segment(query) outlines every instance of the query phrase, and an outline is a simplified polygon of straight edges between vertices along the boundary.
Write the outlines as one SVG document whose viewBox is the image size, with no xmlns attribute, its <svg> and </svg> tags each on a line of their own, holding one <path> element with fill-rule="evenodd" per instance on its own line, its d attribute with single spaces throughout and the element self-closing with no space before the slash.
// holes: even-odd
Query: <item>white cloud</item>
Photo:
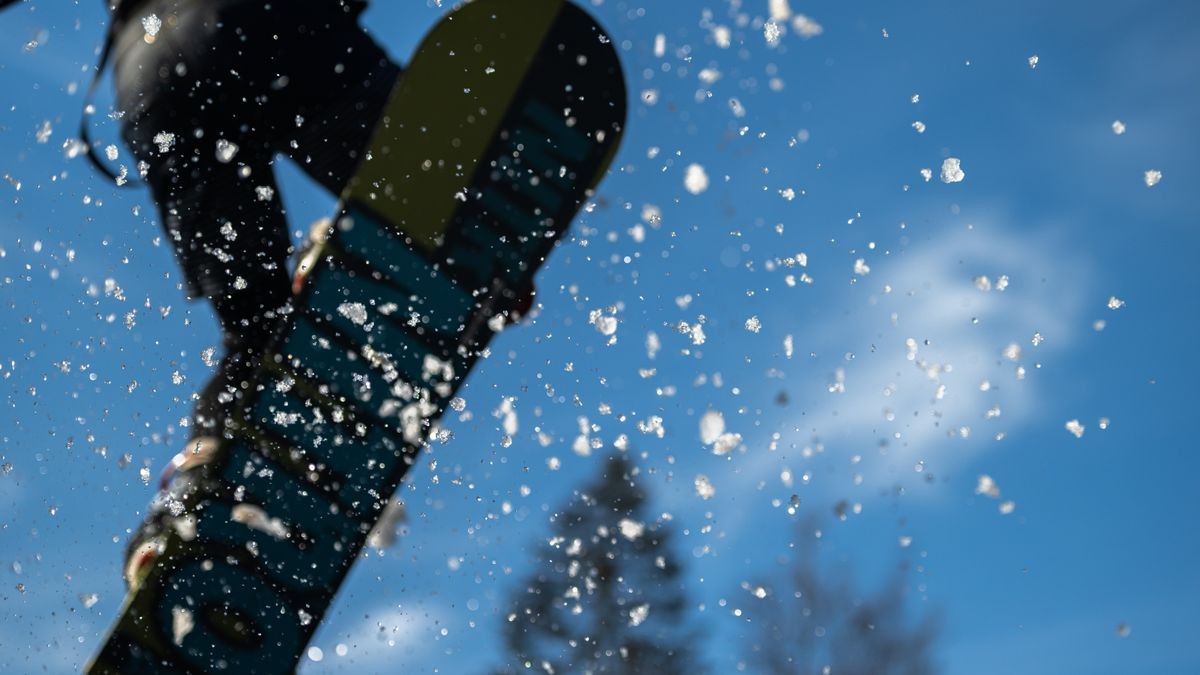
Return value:
<svg viewBox="0 0 1200 675">
<path fill-rule="evenodd" d="M 876 479 L 894 481 L 897 469 L 910 472 L 919 461 L 940 472 L 987 448 L 998 447 L 997 436 L 1037 422 L 1045 402 L 1039 392 L 1042 375 L 1038 365 L 1069 349 L 1079 333 L 1082 288 L 1086 275 L 1071 246 L 1045 235 L 996 231 L 975 228 L 916 243 L 877 262 L 870 279 L 878 290 L 866 300 L 852 290 L 829 304 L 829 320 L 817 323 L 801 340 L 801 326 L 788 326 L 806 346 L 811 346 L 823 359 L 787 376 L 794 402 L 783 414 L 804 410 L 804 418 L 788 418 L 776 452 L 767 451 L 768 439 L 747 443 L 751 454 L 739 473 L 743 485 L 774 484 L 782 466 L 797 461 L 798 448 L 818 446 L 835 465 L 851 468 L 851 456 L 862 455 L 852 468 L 869 485 Z M 1012 343 L 1021 348 L 1016 361 L 1004 355 Z M 839 487 L 847 487 L 846 472 L 839 472 Z M 1059 432 L 1061 419 L 1046 427 Z M 823 477 L 817 472 L 812 487 L 818 487 Z M 828 386 L 838 377 L 839 387 Z"/>
</svg>

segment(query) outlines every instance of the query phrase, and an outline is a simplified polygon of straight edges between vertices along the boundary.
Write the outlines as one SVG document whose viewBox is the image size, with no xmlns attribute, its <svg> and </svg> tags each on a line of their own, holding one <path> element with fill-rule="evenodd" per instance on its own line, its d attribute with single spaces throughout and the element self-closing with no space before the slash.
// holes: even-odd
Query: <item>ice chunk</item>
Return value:
<svg viewBox="0 0 1200 675">
<path fill-rule="evenodd" d="M 615 316 L 605 315 L 602 309 L 597 309 L 589 312 L 589 323 L 595 326 L 597 331 L 606 336 L 612 336 L 616 333 L 618 326 L 618 321 Z"/>
<path fill-rule="evenodd" d="M 712 32 L 715 43 L 719 48 L 726 49 L 731 45 L 731 31 L 727 26 L 719 25 L 714 27 Z"/>
<path fill-rule="evenodd" d="M 960 159 L 952 157 L 944 159 L 941 170 L 941 179 L 945 184 L 961 182 L 964 178 L 965 174 L 961 167 Z"/>
<path fill-rule="evenodd" d="M 659 438 L 663 438 L 665 434 L 665 429 L 663 425 L 663 417 L 652 415 L 647 418 L 639 421 L 638 426 L 639 430 L 644 434 L 654 434 Z"/>
<path fill-rule="evenodd" d="M 1076 419 L 1072 419 L 1065 423 L 1064 427 L 1077 438 L 1081 438 L 1086 428 Z"/>
<path fill-rule="evenodd" d="M 656 227 L 662 223 L 662 215 L 661 210 L 657 205 L 651 204 L 646 204 L 642 206 L 641 216 L 642 220 L 651 225 Z"/>
<path fill-rule="evenodd" d="M 975 494 L 979 494 L 994 498 L 1000 497 L 1001 493 L 1000 489 L 996 483 L 989 475 L 984 474 L 977 477 L 977 485 L 975 489 Z"/>
<path fill-rule="evenodd" d="M 827 389 L 829 393 L 834 393 L 838 394 L 845 393 L 845 372 L 843 368 L 836 368 L 834 375 L 834 382 L 828 384 Z"/>
<path fill-rule="evenodd" d="M 338 306 L 337 312 L 357 325 L 362 325 L 366 322 L 368 317 L 366 307 L 362 303 L 354 302 L 345 302 Z"/>
<path fill-rule="evenodd" d="M 153 142 L 157 145 L 159 152 L 164 154 L 170 151 L 174 144 L 176 139 L 175 134 L 163 131 L 157 133 L 153 138 Z"/>
<path fill-rule="evenodd" d="M 716 442 L 721 435 L 726 432 L 725 422 L 722 413 L 712 410 L 708 410 L 701 418 L 699 425 L 701 440 L 706 445 L 710 445 Z"/>
<path fill-rule="evenodd" d="M 720 455 L 725 455 L 741 444 L 742 438 L 740 434 L 736 433 L 722 433 L 715 441 L 712 448 L 713 454 Z"/>
<path fill-rule="evenodd" d="M 694 195 L 699 195 L 708 189 L 709 185 L 709 178 L 703 166 L 696 163 L 692 163 L 686 169 L 684 184 L 687 191 Z"/>
<path fill-rule="evenodd" d="M 1022 351 L 1020 346 L 1016 343 L 1010 343 L 1002 352 L 1003 356 L 1009 360 L 1016 361 L 1021 358 Z"/>
<path fill-rule="evenodd" d="M 628 518 L 624 518 L 619 521 L 618 526 L 622 535 L 628 540 L 633 541 L 641 537 L 645 530 L 645 525 L 641 523 Z"/>
<path fill-rule="evenodd" d="M 192 613 L 189 609 L 179 606 L 172 607 L 172 629 L 173 643 L 177 646 L 181 646 L 184 639 L 194 628 L 194 621 Z"/>
<path fill-rule="evenodd" d="M 661 343 L 659 338 L 655 332 L 651 331 L 646 335 L 645 345 L 648 358 L 654 360 L 661 347 Z"/>
<path fill-rule="evenodd" d="M 218 139 L 216 143 L 216 157 L 220 163 L 228 163 L 232 161 L 239 149 L 238 145 L 226 139 Z"/>
<path fill-rule="evenodd" d="M 629 616 L 630 618 L 629 625 L 636 627 L 645 621 L 648 617 L 650 609 L 650 604 L 642 604 L 635 607 L 629 611 Z"/>
<path fill-rule="evenodd" d="M 505 434 L 509 436 L 515 435 L 518 430 L 518 416 L 514 406 L 515 398 L 511 397 L 504 397 L 498 409 L 492 414 L 496 417 L 502 419 L 502 427 Z"/>
<path fill-rule="evenodd" d="M 800 37 L 804 39 L 809 39 L 817 36 L 823 33 L 823 27 L 814 20 L 802 14 L 798 14 L 793 19 L 793 28 Z"/>
<path fill-rule="evenodd" d="M 156 14 L 151 14 L 142 18 L 141 22 L 146 34 L 149 38 L 153 38 L 157 36 L 162 26 L 162 22 Z"/>
<path fill-rule="evenodd" d="M 764 38 L 769 46 L 776 46 L 780 41 L 783 31 L 782 27 L 774 21 L 769 21 L 764 24 Z"/>
</svg>

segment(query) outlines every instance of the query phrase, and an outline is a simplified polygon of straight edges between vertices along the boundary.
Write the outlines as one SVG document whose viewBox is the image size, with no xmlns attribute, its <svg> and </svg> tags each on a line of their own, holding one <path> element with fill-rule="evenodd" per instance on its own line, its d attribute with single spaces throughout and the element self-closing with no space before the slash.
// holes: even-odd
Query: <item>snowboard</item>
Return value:
<svg viewBox="0 0 1200 675">
<path fill-rule="evenodd" d="M 340 196 L 337 212 L 299 265 L 294 308 L 261 356 L 223 426 L 223 437 L 206 441 L 202 461 L 182 463 L 151 507 L 166 517 L 103 645 L 86 670 L 90 673 L 280 673 L 293 671 L 377 519 L 489 342 L 528 305 L 534 275 L 605 173 L 620 142 L 626 114 L 626 88 L 613 42 L 587 13 L 567 0 L 477 0 L 452 10 L 424 39 L 399 80 L 357 173 Z"/>
</svg>

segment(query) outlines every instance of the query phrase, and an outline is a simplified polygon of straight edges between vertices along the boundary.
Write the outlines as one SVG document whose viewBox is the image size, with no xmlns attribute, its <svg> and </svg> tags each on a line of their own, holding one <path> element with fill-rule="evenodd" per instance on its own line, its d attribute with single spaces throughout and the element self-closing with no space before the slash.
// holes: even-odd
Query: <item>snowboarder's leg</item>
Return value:
<svg viewBox="0 0 1200 675">
<path fill-rule="evenodd" d="M 254 354 L 273 333 L 277 316 L 290 297 L 288 228 L 270 166 L 276 153 L 285 152 L 326 188 L 339 192 L 356 165 L 400 70 L 357 24 L 356 17 L 331 3 L 300 4 L 277 10 L 251 0 L 228 0 L 212 3 L 183 0 L 160 0 L 163 26 L 149 41 L 138 24 L 128 27 L 117 43 L 116 76 L 118 106 L 125 114 L 125 137 L 137 159 L 149 165 L 148 179 L 165 229 L 181 264 L 190 297 L 211 299 L 224 330 L 225 354 L 218 375 L 204 391 L 196 412 L 199 433 L 207 433 L 222 407 L 221 393 L 236 393 Z"/>
<path fill-rule="evenodd" d="M 384 113 L 401 69 L 368 34 L 354 26 L 338 37 L 347 45 L 344 54 L 338 58 L 338 69 L 315 69 L 304 74 L 300 81 L 290 83 L 280 102 L 295 113 L 295 123 L 288 128 L 279 149 L 331 194 L 340 194 L 361 161 L 379 120 Z M 291 292 L 298 293 L 305 274 L 319 255 L 317 248 L 324 239 L 332 220 L 323 219 L 311 226 L 297 255 Z"/>
<path fill-rule="evenodd" d="M 379 120 L 385 110 L 401 69 L 371 37 L 354 23 L 336 35 L 340 51 L 331 63 L 318 64 L 289 78 L 288 86 L 275 93 L 275 104 L 285 111 L 278 149 L 333 195 L 340 194 L 361 161 Z"/>
<path fill-rule="evenodd" d="M 355 17 L 328 6 L 289 5 L 286 12 L 272 12 L 257 1 L 204 2 L 163 0 L 147 8 L 163 18 L 162 30 L 149 42 L 135 24 L 119 42 L 116 75 L 118 106 L 125 114 L 125 138 L 136 159 L 150 167 L 147 176 L 166 235 L 180 261 L 188 296 L 212 300 L 224 335 L 224 355 L 215 374 L 199 395 L 188 447 L 172 461 L 144 523 L 129 541 L 130 580 L 157 556 L 157 538 L 173 521 L 171 488 L 187 490 L 187 475 L 211 456 L 194 450 L 219 444 L 219 421 L 228 415 L 291 294 L 287 262 L 290 249 L 288 227 L 271 168 L 277 154 L 286 154 L 326 189 L 339 193 L 359 162 L 401 70 L 357 24 Z"/>
<path fill-rule="evenodd" d="M 291 297 L 287 264 L 290 246 L 286 221 L 275 187 L 269 150 L 241 147 L 236 162 L 225 163 L 215 158 L 218 138 L 249 145 L 252 141 L 223 131 L 214 119 L 192 118 L 195 129 L 208 129 L 204 139 L 189 138 L 184 129 L 191 125 L 150 113 L 126 131 L 137 156 L 151 165 L 147 179 L 159 208 L 162 225 L 180 263 L 190 297 L 210 299 L 216 311 L 224 337 L 224 356 L 213 384 L 207 389 L 197 410 L 198 422 L 202 427 L 216 412 L 212 398 L 238 383 L 252 357 L 273 331 L 276 319 Z M 164 132 L 173 134 L 176 140 L 165 153 L 152 140 Z"/>
</svg>

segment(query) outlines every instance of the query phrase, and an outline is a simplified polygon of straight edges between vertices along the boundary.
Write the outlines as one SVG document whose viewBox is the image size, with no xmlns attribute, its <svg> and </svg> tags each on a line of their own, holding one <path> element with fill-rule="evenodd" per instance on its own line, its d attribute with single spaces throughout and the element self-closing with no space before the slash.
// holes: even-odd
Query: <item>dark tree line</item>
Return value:
<svg viewBox="0 0 1200 675">
<path fill-rule="evenodd" d="M 539 547 L 534 570 L 513 593 L 503 626 L 507 655 L 496 673 L 597 674 L 697 674 L 710 671 L 700 656 L 704 643 L 689 611 L 688 587 L 671 548 L 672 530 L 669 521 L 647 519 L 648 494 L 637 482 L 637 471 L 622 454 L 609 457 L 596 480 L 576 492 L 551 519 L 553 535 Z M 810 520 L 798 530 L 796 553 L 780 575 L 748 588 L 757 598 L 749 609 L 753 633 L 743 648 L 749 672 L 779 675 L 931 675 L 937 672 L 931 652 L 938 632 L 936 618 L 929 614 L 917 621 L 908 612 L 907 574 L 900 568 L 879 591 L 865 595 L 857 590 L 848 572 L 830 574 L 821 567 L 814 530 L 816 520 Z"/>
<path fill-rule="evenodd" d="M 857 589 L 849 571 L 832 572 L 822 568 L 815 531 L 815 518 L 797 528 L 796 553 L 779 576 L 749 590 L 762 597 L 751 616 L 759 625 L 758 638 L 749 648 L 754 671 L 782 675 L 931 675 L 937 672 L 932 650 L 939 632 L 937 615 L 928 611 L 918 620 L 909 612 L 907 568 L 900 565 L 880 589 L 870 594 Z"/>
</svg>

